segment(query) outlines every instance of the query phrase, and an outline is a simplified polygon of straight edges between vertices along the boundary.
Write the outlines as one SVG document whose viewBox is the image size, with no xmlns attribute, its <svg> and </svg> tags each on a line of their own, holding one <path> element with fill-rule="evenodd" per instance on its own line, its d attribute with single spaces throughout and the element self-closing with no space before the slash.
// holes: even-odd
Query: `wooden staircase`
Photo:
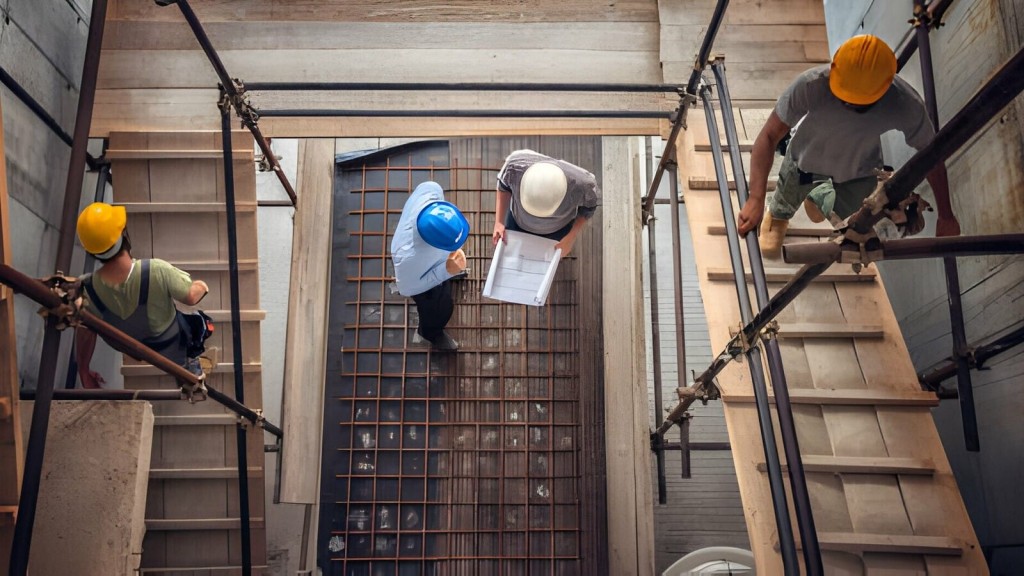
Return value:
<svg viewBox="0 0 1024 576">
<path fill-rule="evenodd" d="M 778 317 L 781 348 L 816 526 L 827 574 L 846 573 L 988 574 L 987 567 L 929 410 L 938 403 L 933 395 L 922 392 L 879 274 L 869 265 L 857 275 L 850 266 L 836 264 L 813 283 Z M 680 138 L 677 155 L 713 350 L 721 350 L 741 323 L 731 269 L 721 266 L 729 261 L 721 209 L 703 114 L 690 114 L 689 129 Z M 749 371 L 747 363 L 733 362 L 719 377 L 731 445 L 753 551 L 759 574 L 782 574 L 782 566 Z M 830 229 L 810 222 L 802 212 L 794 220 L 788 242 L 821 241 Z M 768 110 L 735 110 L 741 140 L 753 140 L 768 114 Z M 774 293 L 800 267 L 766 259 L 770 292 Z"/>
</svg>

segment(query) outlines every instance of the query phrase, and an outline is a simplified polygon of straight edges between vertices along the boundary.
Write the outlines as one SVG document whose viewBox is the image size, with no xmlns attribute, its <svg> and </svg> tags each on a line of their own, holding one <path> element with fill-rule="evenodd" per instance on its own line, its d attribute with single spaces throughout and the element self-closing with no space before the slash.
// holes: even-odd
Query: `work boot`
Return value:
<svg viewBox="0 0 1024 576">
<path fill-rule="evenodd" d="M 459 346 L 458 342 L 451 337 L 447 332 L 442 332 L 440 336 L 436 338 L 431 342 L 433 348 L 443 351 L 451 351 L 453 352 L 458 350 Z"/>
<path fill-rule="evenodd" d="M 212 373 L 219 363 L 220 355 L 220 350 L 216 347 L 207 347 L 203 354 L 198 359 L 203 372 L 203 373 L 208 374 Z"/>
<path fill-rule="evenodd" d="M 769 210 L 765 209 L 764 216 L 760 227 L 759 238 L 759 244 L 763 257 L 778 259 L 781 255 L 783 241 L 789 225 L 789 220 L 774 218 Z"/>
</svg>

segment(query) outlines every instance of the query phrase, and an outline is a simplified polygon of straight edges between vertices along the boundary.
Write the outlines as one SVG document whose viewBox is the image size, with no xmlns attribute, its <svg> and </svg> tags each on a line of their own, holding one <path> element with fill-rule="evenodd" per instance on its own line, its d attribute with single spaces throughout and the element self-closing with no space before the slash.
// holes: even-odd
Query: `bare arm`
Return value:
<svg viewBox="0 0 1024 576">
<path fill-rule="evenodd" d="M 505 231 L 504 219 L 509 210 L 511 202 L 511 193 L 497 189 L 496 194 L 495 222 L 492 236 L 493 244 L 496 246 L 499 239 L 504 239 Z"/>
<path fill-rule="evenodd" d="M 953 213 L 950 200 L 947 174 L 944 164 L 940 163 L 928 173 L 927 180 L 933 191 L 937 206 L 938 216 L 936 227 L 936 236 L 960 236 L 960 229 L 958 221 Z"/>
<path fill-rule="evenodd" d="M 557 248 L 562 250 L 562 258 L 570 253 L 579 234 L 585 227 L 590 219 L 583 216 L 577 216 L 568 234 L 560 241 L 556 245 Z"/>
<path fill-rule="evenodd" d="M 209 291 L 208 285 L 203 280 L 196 280 L 192 282 L 187 298 L 181 302 L 189 306 L 193 306 L 199 303 L 206 295 Z"/>
<path fill-rule="evenodd" d="M 784 123 L 773 110 L 768 119 L 753 143 L 751 154 L 751 164 L 749 182 L 749 197 L 740 211 L 737 221 L 739 235 L 744 236 L 759 225 L 763 215 L 767 189 L 767 180 L 772 167 L 774 154 L 779 143 L 790 130 L 790 126 Z"/>
<path fill-rule="evenodd" d="M 77 365 L 78 374 L 84 388 L 91 389 L 98 389 L 106 382 L 98 373 L 91 371 L 90 366 L 96 343 L 96 333 L 87 328 L 79 326 L 75 331 L 75 358 Z"/>
</svg>

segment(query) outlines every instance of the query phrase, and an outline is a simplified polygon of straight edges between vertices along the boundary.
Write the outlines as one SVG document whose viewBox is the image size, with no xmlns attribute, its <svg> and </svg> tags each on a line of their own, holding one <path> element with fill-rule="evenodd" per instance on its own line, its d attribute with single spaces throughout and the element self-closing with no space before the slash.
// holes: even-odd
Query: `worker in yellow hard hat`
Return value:
<svg viewBox="0 0 1024 576">
<path fill-rule="evenodd" d="M 203 342 L 213 330 L 208 316 L 199 311 L 187 314 L 176 310 L 175 301 L 190 306 L 198 304 L 210 289 L 203 280 L 192 280 L 189 274 L 160 259 L 132 259 L 131 244 L 126 229 L 127 219 L 125 207 L 93 202 L 80 214 L 77 223 L 78 237 L 84 249 L 102 263 L 95 273 L 82 277 L 87 310 L 166 357 L 198 375 L 202 374 L 198 357 L 204 350 Z M 103 377 L 90 369 L 97 335 L 86 327 L 76 329 L 76 359 L 80 379 L 84 388 L 99 388 L 104 382 Z"/>
<path fill-rule="evenodd" d="M 742 236 L 760 225 L 760 246 L 766 257 L 779 257 L 789 221 L 802 204 L 812 221 L 819 222 L 827 218 L 845 219 L 858 210 L 877 185 L 878 175 L 884 168 L 880 135 L 893 130 L 901 131 L 907 144 L 920 151 L 936 135 L 922 99 L 910 85 L 896 75 L 897 63 L 894 53 L 884 41 L 873 35 L 860 35 L 849 39 L 838 48 L 831 63 L 813 68 L 803 73 L 784 91 L 754 143 L 751 154 L 750 195 L 738 216 L 738 231 Z M 927 176 L 939 208 L 935 234 L 941 236 L 959 235 L 960 229 L 950 205 L 946 172 L 941 164 Z M 784 159 L 779 171 L 776 191 L 765 210 L 767 183 L 775 152 L 793 127 L 797 127 L 784 151 Z M 903 234 L 918 232 L 924 222 L 918 218 Z M 916 217 L 926 205 L 900 207 Z"/>
</svg>

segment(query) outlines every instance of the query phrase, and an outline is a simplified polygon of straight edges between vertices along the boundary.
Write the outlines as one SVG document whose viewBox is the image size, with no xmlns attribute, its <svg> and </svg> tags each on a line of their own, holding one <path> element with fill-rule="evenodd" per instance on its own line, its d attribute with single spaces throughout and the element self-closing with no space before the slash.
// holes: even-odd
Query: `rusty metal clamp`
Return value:
<svg viewBox="0 0 1024 576">
<path fill-rule="evenodd" d="M 81 282 L 78 278 L 64 275 L 58 271 L 58 273 L 40 279 L 60 300 L 61 304 L 53 308 L 41 307 L 38 312 L 40 316 L 46 318 L 52 315 L 57 319 L 56 328 L 60 330 L 77 327 L 81 324 L 80 315 L 84 302 Z"/>
<path fill-rule="evenodd" d="M 206 375 L 204 374 L 198 377 L 198 382 L 194 384 L 188 381 L 183 380 L 179 380 L 180 384 L 180 390 L 183 395 L 191 405 L 198 401 L 205 401 L 207 398 Z"/>
</svg>

